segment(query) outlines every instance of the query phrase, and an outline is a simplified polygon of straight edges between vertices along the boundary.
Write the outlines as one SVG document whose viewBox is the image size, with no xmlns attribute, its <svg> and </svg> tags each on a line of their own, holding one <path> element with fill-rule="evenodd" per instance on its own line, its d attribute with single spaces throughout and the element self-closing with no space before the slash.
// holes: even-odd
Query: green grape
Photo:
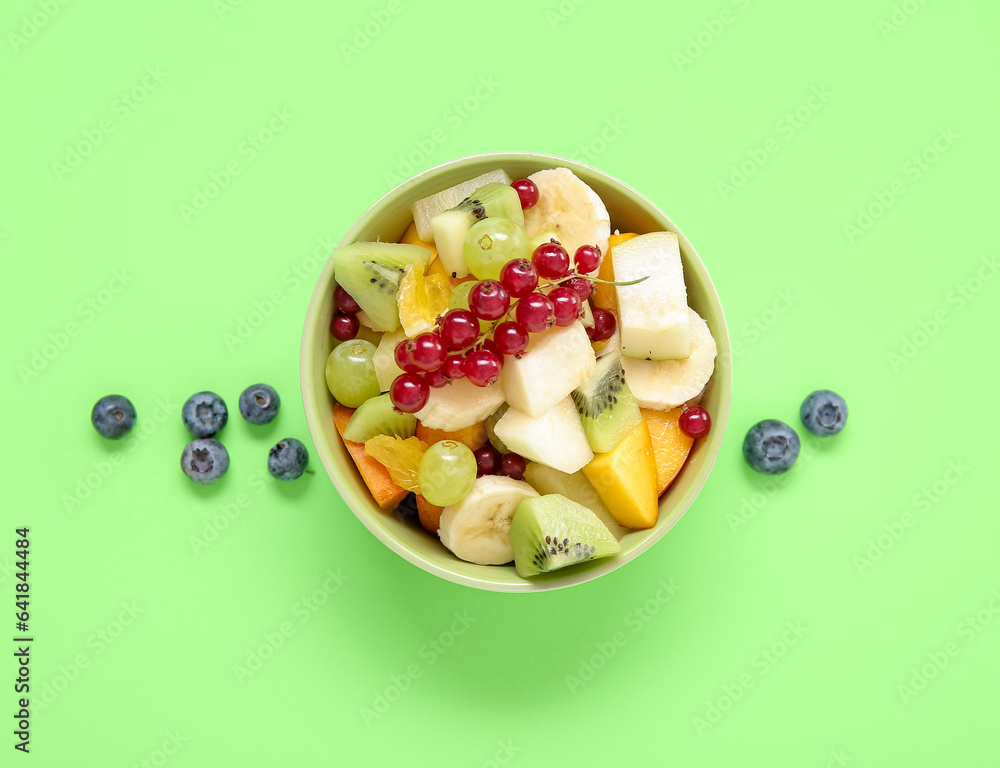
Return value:
<svg viewBox="0 0 1000 768">
<path fill-rule="evenodd" d="M 452 440 L 444 440 L 431 445 L 422 457 L 418 472 L 418 481 L 420 493 L 432 504 L 443 507 L 456 503 L 469 493 L 477 477 L 477 465 L 473 452 L 465 444 Z"/>
<path fill-rule="evenodd" d="M 355 339 L 339 344 L 330 354 L 326 363 L 325 376 L 328 387 L 334 398 L 341 404 L 355 409 L 367 400 L 381 394 L 372 359 L 376 348 L 371 342 L 359 339 Z"/>
<path fill-rule="evenodd" d="M 449 309 L 458 308 L 469 310 L 469 294 L 473 287 L 478 284 L 476 281 L 469 280 L 458 284 L 453 290 L 449 298 Z M 493 324 L 489 321 L 479 320 L 480 330 L 483 333 L 487 333 Z M 492 338 L 492 332 L 490 332 L 487 337 Z"/>
<path fill-rule="evenodd" d="M 523 227 L 508 219 L 497 217 L 489 217 L 479 221 L 470 228 L 464 243 L 464 257 L 471 273 L 481 280 L 490 279 L 499 280 L 502 267 L 510 260 L 522 258 L 530 259 L 532 255 L 531 242 Z"/>
<path fill-rule="evenodd" d="M 471 290 L 477 283 L 470 280 L 465 282 L 460 283 L 454 287 L 449 298 L 449 309 L 458 308 L 469 309 L 469 301 L 468 296 Z"/>
</svg>

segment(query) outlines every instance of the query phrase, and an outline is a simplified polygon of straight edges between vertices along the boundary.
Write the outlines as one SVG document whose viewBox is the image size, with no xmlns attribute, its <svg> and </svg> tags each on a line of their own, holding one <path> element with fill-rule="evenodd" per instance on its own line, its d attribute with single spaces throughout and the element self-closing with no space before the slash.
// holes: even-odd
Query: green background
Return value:
<svg viewBox="0 0 1000 768">
<path fill-rule="evenodd" d="M 31 526 L 32 754 L 15 758 L 43 766 L 216 765 L 549 765 L 554 764 L 882 766 L 996 765 L 1000 620 L 995 382 L 997 118 L 996 8 L 970 3 L 619 2 L 393 3 L 98 3 L 13 0 L 0 13 L 0 122 L 5 422 L 0 590 L 14 603 L 14 526 Z M 725 308 L 735 351 L 730 427 L 712 477 L 681 523 L 636 562 L 582 587 L 530 596 L 483 593 L 428 575 L 389 552 L 353 517 L 322 472 L 283 486 L 265 482 L 267 448 L 284 436 L 308 437 L 298 387 L 299 337 L 313 283 L 330 248 L 369 205 L 408 175 L 466 154 L 512 150 L 541 151 L 590 163 L 634 186 L 678 222 L 710 271 Z M 852 409 L 846 432 L 821 444 L 806 439 L 798 465 L 778 483 L 752 473 L 740 457 L 744 432 L 769 416 L 796 424 L 800 400 L 817 387 L 840 391 Z M 221 436 L 233 457 L 230 473 L 214 487 L 197 487 L 179 472 L 182 401 L 204 387 L 226 397 L 234 414 Z M 87 423 L 92 403 L 111 391 L 131 397 L 142 427 L 119 444 L 102 440 Z M 234 412 L 240 390 L 259 380 L 275 385 L 285 405 L 275 424 L 254 430 Z M 4 682 L 3 712 L 16 712 L 12 682 Z M 3 634 L 12 637 L 14 606 L 7 607 Z"/>
</svg>

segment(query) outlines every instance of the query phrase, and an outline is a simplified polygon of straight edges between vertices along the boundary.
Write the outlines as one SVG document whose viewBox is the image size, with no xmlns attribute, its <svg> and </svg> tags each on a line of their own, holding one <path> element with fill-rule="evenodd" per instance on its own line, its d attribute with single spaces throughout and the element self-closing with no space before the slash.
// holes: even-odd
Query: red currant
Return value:
<svg viewBox="0 0 1000 768">
<path fill-rule="evenodd" d="M 533 292 L 538 284 L 538 274 L 532 262 L 527 259 L 514 259 L 507 262 L 501 269 L 500 281 L 507 290 L 510 296 L 514 298 L 521 298 Z"/>
<path fill-rule="evenodd" d="M 423 408 L 429 398 L 429 385 L 422 375 L 415 373 L 403 373 L 396 377 L 390 388 L 390 398 L 396 410 L 406 413 L 414 413 Z"/>
<path fill-rule="evenodd" d="M 451 378 L 447 376 L 443 368 L 439 368 L 432 371 L 425 373 L 424 377 L 426 381 L 431 388 L 441 388 L 451 383 Z"/>
<path fill-rule="evenodd" d="M 711 425 L 711 420 L 710 416 L 706 410 L 698 405 L 685 410 L 680 416 L 678 421 L 678 425 L 682 433 L 689 437 L 696 439 L 704 436 L 709 432 Z"/>
<path fill-rule="evenodd" d="M 600 341 L 608 339 L 613 335 L 616 329 L 617 323 L 614 313 L 609 310 L 602 308 L 594 308 L 593 313 L 594 323 L 593 327 L 587 329 L 588 335 L 592 341 Z"/>
<path fill-rule="evenodd" d="M 421 370 L 415 361 L 413 355 L 415 347 L 413 339 L 404 339 L 397 343 L 394 349 L 394 359 L 397 366 L 405 372 L 414 373 Z"/>
<path fill-rule="evenodd" d="M 447 377 L 451 379 L 460 379 L 465 377 L 464 364 L 464 357 L 460 354 L 454 354 L 447 357 L 442 369 Z"/>
<path fill-rule="evenodd" d="M 521 178 L 512 182 L 511 186 L 517 191 L 522 209 L 527 209 L 532 207 L 538 202 L 539 196 L 539 191 L 536 185 L 529 179 Z"/>
<path fill-rule="evenodd" d="M 443 364 L 447 354 L 442 339 L 438 334 L 431 332 L 426 332 L 420 334 L 413 339 L 412 361 L 422 371 L 433 371 L 439 369 Z"/>
<path fill-rule="evenodd" d="M 553 304 L 556 325 L 562 327 L 570 325 L 578 319 L 582 312 L 582 304 L 579 296 L 570 288 L 561 286 L 552 290 L 548 295 Z"/>
<path fill-rule="evenodd" d="M 507 321 L 498 325 L 494 331 L 494 341 L 501 354 L 519 356 L 527 349 L 529 337 L 527 330 L 517 322 Z"/>
<path fill-rule="evenodd" d="M 496 474 L 500 470 L 501 456 L 499 451 L 491 445 L 487 444 L 473 452 L 477 465 L 477 477 Z"/>
<path fill-rule="evenodd" d="M 343 287 L 338 285 L 334 290 L 333 296 L 335 307 L 341 312 L 353 315 L 361 311 L 361 308 L 353 297 L 349 295 Z"/>
<path fill-rule="evenodd" d="M 502 456 L 500 467 L 500 473 L 515 480 L 522 480 L 526 467 L 526 462 L 524 458 L 518 454 L 514 453 L 509 453 Z"/>
<path fill-rule="evenodd" d="M 478 337 L 480 329 L 478 319 L 471 311 L 459 308 L 449 310 L 439 320 L 439 333 L 448 351 L 454 351 L 466 349 L 474 343 Z"/>
<path fill-rule="evenodd" d="M 523 328 L 532 333 L 541 332 L 552 326 L 555 321 L 555 313 L 552 301 L 546 295 L 539 293 L 533 293 L 519 300 L 515 310 L 516 320 Z"/>
<path fill-rule="evenodd" d="M 333 315 L 330 325 L 330 333 L 339 341 L 345 341 L 355 338 L 359 329 L 359 321 L 355 315 L 347 314 L 342 312 L 338 312 Z"/>
<path fill-rule="evenodd" d="M 490 321 L 500 319 L 508 311 L 510 304 L 510 296 L 506 288 L 497 280 L 488 279 L 477 283 L 468 294 L 469 309 L 480 319 Z"/>
<path fill-rule="evenodd" d="M 575 276 L 568 279 L 560 285 L 562 285 L 574 291 L 580 298 L 581 302 L 587 300 L 593 291 L 594 285 L 591 281 L 579 276 Z"/>
<path fill-rule="evenodd" d="M 582 245 L 576 251 L 574 255 L 574 262 L 579 273 L 591 273 L 597 270 L 600 265 L 601 251 L 597 246 L 587 245 Z"/>
<path fill-rule="evenodd" d="M 500 362 L 500 369 L 503 370 L 503 352 L 500 351 L 500 347 L 498 347 L 493 339 L 483 339 L 483 343 L 479 345 L 479 349 L 484 349 L 488 352 L 492 352 Z"/>
<path fill-rule="evenodd" d="M 499 377 L 501 365 L 498 356 L 492 351 L 485 349 L 479 349 L 469 353 L 465 358 L 464 367 L 466 375 L 470 382 L 479 387 L 484 387 L 496 381 Z"/>
<path fill-rule="evenodd" d="M 570 261 L 568 253 L 562 245 L 554 242 L 540 244 L 533 252 L 532 261 L 539 276 L 552 280 L 561 278 L 568 274 L 570 267 Z"/>
</svg>

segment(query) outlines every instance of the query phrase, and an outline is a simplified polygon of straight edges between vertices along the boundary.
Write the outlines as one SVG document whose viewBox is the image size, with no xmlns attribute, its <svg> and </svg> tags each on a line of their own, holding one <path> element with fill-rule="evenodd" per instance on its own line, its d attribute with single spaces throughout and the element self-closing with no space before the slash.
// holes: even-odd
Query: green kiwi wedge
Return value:
<svg viewBox="0 0 1000 768">
<path fill-rule="evenodd" d="M 487 434 L 490 444 L 502 454 L 509 453 L 510 451 L 500 438 L 496 434 L 494 429 L 496 424 L 509 408 L 509 404 L 504 401 L 500 406 L 492 415 L 487 418 L 486 423 Z"/>
<path fill-rule="evenodd" d="M 588 381 L 572 392 L 571 396 L 579 414 L 591 449 L 596 453 L 605 453 L 614 449 L 618 444 L 641 420 L 640 410 L 628 386 L 621 364 L 620 352 L 615 350 L 598 359 L 595 373 Z"/>
<path fill-rule="evenodd" d="M 519 504 L 512 518 L 508 535 L 514 554 L 516 571 L 523 579 L 578 563 L 619 553 L 620 546 L 616 538 L 591 510 L 559 494 L 547 495 L 523 499 Z"/>
<path fill-rule="evenodd" d="M 406 439 L 415 434 L 417 420 L 413 414 L 397 412 L 394 408 L 388 392 L 368 399 L 355 410 L 348 421 L 343 434 L 345 440 L 362 443 L 373 437 L 380 435 L 397 436 Z"/>
<path fill-rule="evenodd" d="M 408 267 L 419 262 L 425 270 L 430 258 L 430 251 L 422 246 L 396 243 L 370 242 L 359 242 L 334 250 L 333 255 L 335 280 L 358 304 L 378 330 L 395 331 L 401 326 L 398 314 L 397 295 L 399 284 Z"/>
</svg>

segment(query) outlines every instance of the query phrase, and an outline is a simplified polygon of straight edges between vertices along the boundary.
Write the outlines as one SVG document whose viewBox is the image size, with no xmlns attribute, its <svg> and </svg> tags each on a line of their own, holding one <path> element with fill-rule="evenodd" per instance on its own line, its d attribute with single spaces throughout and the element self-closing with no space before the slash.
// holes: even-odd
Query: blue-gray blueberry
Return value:
<svg viewBox="0 0 1000 768">
<path fill-rule="evenodd" d="M 181 466 L 186 475 L 198 484 L 211 484 L 224 475 L 229 468 L 229 456 L 227 450 L 219 441 L 209 438 L 200 438 L 189 442 L 184 448 L 181 459 Z"/>
<path fill-rule="evenodd" d="M 787 471 L 796 461 L 800 448 L 800 441 L 796 432 L 785 423 L 777 420 L 764 420 L 754 425 L 746 434 L 743 445 L 743 453 L 748 464 L 757 471 L 764 474 L 778 474 Z"/>
<path fill-rule="evenodd" d="M 258 425 L 266 424 L 273 420 L 277 414 L 280 407 L 280 398 L 275 390 L 267 384 L 257 384 L 245 389 L 239 397 L 239 410 L 244 419 L 251 424 Z"/>
<path fill-rule="evenodd" d="M 848 409 L 845 400 L 837 394 L 829 390 L 819 390 L 811 393 L 803 402 L 800 409 L 800 416 L 803 424 L 809 431 L 818 436 L 823 437 L 831 436 L 840 432 L 846 424 Z"/>
<path fill-rule="evenodd" d="M 287 438 L 282 440 L 270 449 L 268 460 L 268 469 L 271 475 L 280 480 L 294 480 L 301 476 L 308 464 L 309 456 L 307 449 L 301 442 L 293 438 Z"/>
<path fill-rule="evenodd" d="M 203 391 L 191 396 L 184 404 L 182 408 L 182 418 L 186 428 L 196 437 L 201 438 L 211 437 L 217 433 L 226 425 L 228 418 L 228 411 L 225 403 L 220 396 L 213 392 Z"/>
<path fill-rule="evenodd" d="M 120 439 L 130 432 L 135 425 L 137 416 L 135 408 L 129 399 L 120 395 L 109 395 L 102 398 L 93 406 L 91 420 L 94 427 L 103 437 L 110 439 Z"/>
</svg>

